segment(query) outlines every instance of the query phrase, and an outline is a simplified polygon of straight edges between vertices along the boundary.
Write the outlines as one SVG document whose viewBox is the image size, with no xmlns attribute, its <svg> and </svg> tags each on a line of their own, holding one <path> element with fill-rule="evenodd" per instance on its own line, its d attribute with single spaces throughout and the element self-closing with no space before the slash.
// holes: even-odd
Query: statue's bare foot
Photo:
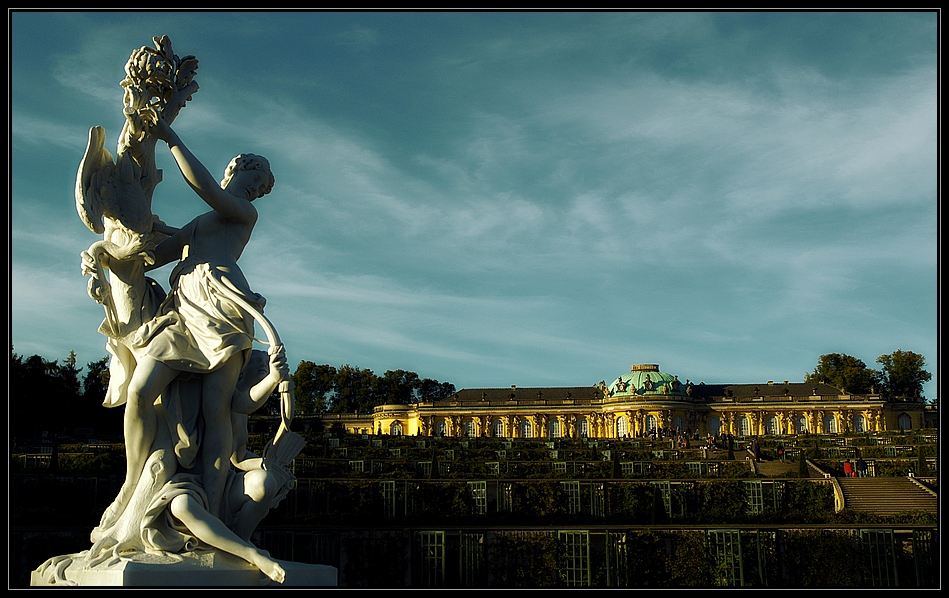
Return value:
<svg viewBox="0 0 949 598">
<path fill-rule="evenodd" d="M 285 570 L 275 561 L 269 558 L 269 556 L 265 553 L 261 552 L 255 562 L 254 564 L 269 578 L 274 581 L 281 584 L 285 581 L 286 575 Z"/>
</svg>

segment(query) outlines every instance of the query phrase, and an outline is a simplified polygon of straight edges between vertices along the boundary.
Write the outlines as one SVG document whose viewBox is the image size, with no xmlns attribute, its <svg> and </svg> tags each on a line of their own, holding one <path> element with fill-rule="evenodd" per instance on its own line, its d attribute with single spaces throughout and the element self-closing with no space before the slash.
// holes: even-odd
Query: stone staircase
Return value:
<svg viewBox="0 0 949 598">
<path fill-rule="evenodd" d="M 754 468 L 755 472 L 768 477 L 792 477 L 796 475 L 799 469 L 799 464 L 795 461 L 764 460 L 754 464 Z"/>
<path fill-rule="evenodd" d="M 915 511 L 922 511 L 936 515 L 938 511 L 938 500 L 936 496 L 918 485 L 911 478 L 901 477 L 841 478 L 836 479 L 843 493 L 845 508 L 882 515 L 887 515 Z"/>
</svg>

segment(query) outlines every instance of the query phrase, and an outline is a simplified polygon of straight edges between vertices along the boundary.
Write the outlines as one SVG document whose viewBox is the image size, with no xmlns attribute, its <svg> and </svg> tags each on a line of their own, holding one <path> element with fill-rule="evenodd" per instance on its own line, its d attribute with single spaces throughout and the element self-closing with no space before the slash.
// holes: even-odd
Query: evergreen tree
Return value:
<svg viewBox="0 0 949 598">
<path fill-rule="evenodd" d="M 805 451 L 802 449 L 799 454 L 799 468 L 798 472 L 800 478 L 809 478 L 809 470 L 806 462 L 806 458 Z"/>
<path fill-rule="evenodd" d="M 432 450 L 431 468 L 429 474 L 429 479 L 432 480 L 439 479 L 440 477 L 439 467 L 437 459 L 437 452 L 434 446 Z"/>
<path fill-rule="evenodd" d="M 28 436 L 44 430 L 56 433 L 70 432 L 77 424 L 76 416 L 81 414 L 81 382 L 73 351 L 62 366 L 56 361 L 48 361 L 37 354 L 25 359 L 15 353 L 11 345 L 10 388 L 9 416 L 11 429 L 17 436 Z"/>
</svg>

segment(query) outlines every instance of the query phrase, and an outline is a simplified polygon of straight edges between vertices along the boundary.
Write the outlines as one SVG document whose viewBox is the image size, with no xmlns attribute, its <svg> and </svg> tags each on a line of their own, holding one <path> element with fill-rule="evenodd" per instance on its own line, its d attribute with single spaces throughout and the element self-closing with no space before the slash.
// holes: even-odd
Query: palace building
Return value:
<svg viewBox="0 0 949 598">
<path fill-rule="evenodd" d="M 657 364 L 634 365 L 612 382 L 579 387 L 462 389 L 448 399 L 435 402 L 377 406 L 372 414 L 323 414 L 324 426 L 342 425 L 349 433 L 465 437 L 542 438 L 588 437 L 593 438 L 623 438 L 649 435 L 658 429 L 702 436 L 728 434 L 738 436 L 862 432 L 919 429 L 927 426 L 923 401 L 892 400 L 879 394 L 852 395 L 828 384 L 768 381 L 760 384 L 696 384 L 660 370 Z"/>
</svg>

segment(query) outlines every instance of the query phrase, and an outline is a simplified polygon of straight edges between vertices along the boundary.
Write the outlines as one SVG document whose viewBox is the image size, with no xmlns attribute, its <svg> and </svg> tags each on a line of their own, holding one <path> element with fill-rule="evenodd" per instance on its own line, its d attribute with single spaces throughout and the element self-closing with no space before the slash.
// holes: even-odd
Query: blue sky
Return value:
<svg viewBox="0 0 949 598">
<path fill-rule="evenodd" d="M 654 363 L 682 379 L 712 383 L 802 380 L 824 353 L 848 353 L 876 368 L 876 357 L 900 349 L 921 353 L 933 375 L 925 396 L 937 395 L 937 87 L 937 13 L 483 13 L 11 12 L 10 338 L 16 353 L 63 360 L 74 349 L 80 366 L 105 356 L 101 308 L 87 296 L 78 253 L 99 238 L 79 221 L 72 190 L 90 126 L 104 126 L 112 152 L 123 121 L 121 78 L 130 52 L 168 34 L 178 55 L 197 56 L 199 90 L 174 123 L 181 138 L 214 174 L 239 152 L 268 156 L 277 179 L 274 191 L 257 202 L 260 220 L 240 262 L 253 289 L 267 298 L 267 312 L 286 344 L 291 367 L 303 360 L 383 371 L 403 368 L 459 387 L 580 386 L 615 379 L 635 363 Z M 166 149 L 157 154 L 165 178 L 154 194 L 153 211 L 177 227 L 208 209 L 183 181 Z M 154 274 L 167 289 L 169 268 Z"/>
</svg>

